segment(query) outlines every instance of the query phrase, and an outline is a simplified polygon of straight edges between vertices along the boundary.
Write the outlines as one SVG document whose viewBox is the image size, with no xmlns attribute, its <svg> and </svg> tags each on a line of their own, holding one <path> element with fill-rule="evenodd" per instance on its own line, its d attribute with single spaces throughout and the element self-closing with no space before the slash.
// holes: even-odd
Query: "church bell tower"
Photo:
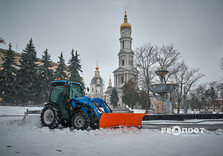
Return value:
<svg viewBox="0 0 223 156">
<path fill-rule="evenodd" d="M 126 11 L 125 10 L 124 21 L 125 22 L 120 25 L 120 40 L 119 38 L 120 44 L 120 50 L 118 55 L 119 59 L 118 70 L 117 68 L 114 72 L 113 70 L 114 76 L 114 86 L 117 90 L 120 98 L 119 99 L 119 103 L 121 107 L 122 105 L 122 99 L 121 101 L 122 92 L 121 88 L 124 84 L 124 83 L 130 81 L 128 80 L 132 79 L 138 83 L 138 72 L 136 68 L 134 66 L 134 53 L 132 49 L 132 39 L 131 35 L 132 31 L 132 26 L 128 22 Z"/>
</svg>

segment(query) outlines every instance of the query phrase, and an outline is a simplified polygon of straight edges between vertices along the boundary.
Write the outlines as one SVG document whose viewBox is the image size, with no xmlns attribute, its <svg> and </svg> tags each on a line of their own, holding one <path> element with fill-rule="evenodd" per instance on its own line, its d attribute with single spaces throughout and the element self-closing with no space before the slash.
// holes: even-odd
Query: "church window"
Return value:
<svg viewBox="0 0 223 156">
<path fill-rule="evenodd" d="M 131 58 L 130 63 L 130 65 L 133 65 L 133 60 Z"/>
<path fill-rule="evenodd" d="M 130 60 L 130 65 L 133 65 L 133 57 L 131 55 Z"/>
<path fill-rule="evenodd" d="M 124 50 L 124 41 L 122 41 L 122 47 Z"/>
<path fill-rule="evenodd" d="M 122 60 L 122 66 L 124 66 L 124 60 Z"/>
<path fill-rule="evenodd" d="M 121 80 L 121 84 L 125 83 L 124 82 L 124 77 L 122 75 Z"/>
<path fill-rule="evenodd" d="M 94 92 L 94 88 L 92 88 L 92 92 Z"/>
</svg>

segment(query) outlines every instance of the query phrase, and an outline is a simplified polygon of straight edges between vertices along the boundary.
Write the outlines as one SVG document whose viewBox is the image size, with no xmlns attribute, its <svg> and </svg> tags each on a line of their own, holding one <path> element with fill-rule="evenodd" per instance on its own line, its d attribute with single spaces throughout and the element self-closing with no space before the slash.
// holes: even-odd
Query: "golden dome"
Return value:
<svg viewBox="0 0 223 156">
<path fill-rule="evenodd" d="M 96 67 L 96 71 L 100 70 L 99 69 L 98 64 Z"/>
<path fill-rule="evenodd" d="M 124 23 L 120 25 L 120 29 L 127 28 L 131 29 L 131 24 L 129 24 L 127 20 L 127 15 L 125 10 L 124 21 Z"/>
</svg>

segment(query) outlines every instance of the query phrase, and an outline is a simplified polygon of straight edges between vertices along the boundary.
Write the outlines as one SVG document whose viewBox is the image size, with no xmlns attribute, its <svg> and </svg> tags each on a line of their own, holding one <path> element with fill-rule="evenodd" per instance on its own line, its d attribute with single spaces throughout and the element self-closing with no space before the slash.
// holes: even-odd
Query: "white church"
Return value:
<svg viewBox="0 0 223 156">
<path fill-rule="evenodd" d="M 132 39 L 131 35 L 132 31 L 132 26 L 128 23 L 126 11 L 124 17 L 124 21 L 125 22 L 120 25 L 120 50 L 118 54 L 119 60 L 118 65 L 119 65 L 117 69 L 113 71 L 114 75 L 114 88 L 116 88 L 117 89 L 119 98 L 118 107 L 124 107 L 124 105 L 122 102 L 122 92 L 121 88 L 124 84 L 126 82 L 132 79 L 138 83 L 138 71 L 134 66 L 134 53 L 132 49 Z M 100 75 L 99 68 L 97 64 L 95 74 L 91 81 L 90 88 L 90 95 L 92 98 L 96 98 L 96 97 L 105 99 L 108 104 L 110 104 L 110 97 L 111 93 L 113 86 L 112 88 L 111 78 L 109 81 L 109 85 L 106 91 L 104 93 L 104 82 Z"/>
<path fill-rule="evenodd" d="M 91 81 L 90 86 L 90 97 L 93 98 L 99 98 L 103 99 L 104 97 L 104 80 L 101 78 L 99 68 L 97 64 L 95 74 Z"/>
</svg>

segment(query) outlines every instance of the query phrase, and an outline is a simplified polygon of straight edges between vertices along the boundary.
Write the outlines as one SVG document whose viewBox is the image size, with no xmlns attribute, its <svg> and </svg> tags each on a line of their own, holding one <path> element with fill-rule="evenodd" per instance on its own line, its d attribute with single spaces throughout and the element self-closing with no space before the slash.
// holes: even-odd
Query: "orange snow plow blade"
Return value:
<svg viewBox="0 0 223 156">
<path fill-rule="evenodd" d="M 103 113 L 100 118 L 99 127 L 99 128 L 103 128 L 119 126 L 135 126 L 135 127 L 143 125 L 142 124 L 142 120 L 145 115 L 147 115 L 147 113 Z"/>
</svg>

